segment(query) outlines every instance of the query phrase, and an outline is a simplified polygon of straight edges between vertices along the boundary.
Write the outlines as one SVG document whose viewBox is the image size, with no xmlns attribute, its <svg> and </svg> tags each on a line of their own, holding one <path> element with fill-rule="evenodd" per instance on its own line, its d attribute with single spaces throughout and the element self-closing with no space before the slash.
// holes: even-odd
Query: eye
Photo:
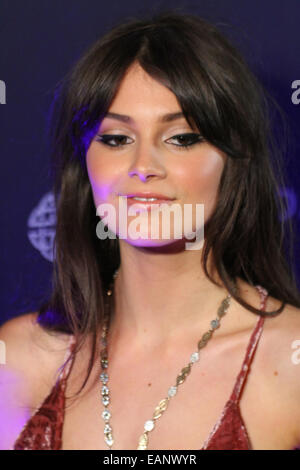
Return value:
<svg viewBox="0 0 300 470">
<path fill-rule="evenodd" d="M 174 145 L 180 149 L 189 149 L 194 145 L 204 140 L 202 136 L 200 134 L 190 133 L 187 133 L 183 134 L 179 134 L 172 137 L 166 141 L 175 139 L 181 143 L 180 145 L 176 144 L 171 144 Z"/>
<path fill-rule="evenodd" d="M 126 144 L 124 141 L 129 138 L 128 137 L 124 135 L 119 135 L 115 134 L 109 135 L 111 134 L 104 134 L 102 135 L 98 134 L 96 140 L 96 141 L 100 141 L 99 142 L 110 147 L 114 147 L 118 148 L 124 146 L 122 145 L 128 145 L 128 143 Z M 112 144 L 108 142 L 115 141 L 120 142 L 117 144 Z"/>
<path fill-rule="evenodd" d="M 172 137 L 165 142 L 176 139 L 181 144 L 171 144 L 179 148 L 180 150 L 189 149 L 194 145 L 204 140 L 200 134 L 191 133 L 187 133 L 183 134 L 179 134 Z M 128 145 L 128 141 L 126 144 L 126 139 L 130 139 L 127 135 L 107 134 L 101 134 L 103 135 L 97 134 L 96 140 L 105 145 L 115 148 L 120 148 L 124 146 L 124 145 Z M 112 144 L 113 141 L 118 143 Z"/>
</svg>

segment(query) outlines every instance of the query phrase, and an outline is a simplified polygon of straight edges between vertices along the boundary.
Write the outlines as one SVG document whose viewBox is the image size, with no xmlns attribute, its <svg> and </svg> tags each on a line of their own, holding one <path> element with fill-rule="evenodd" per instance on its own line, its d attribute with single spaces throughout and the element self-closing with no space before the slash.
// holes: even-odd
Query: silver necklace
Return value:
<svg viewBox="0 0 300 470">
<path fill-rule="evenodd" d="M 213 331 L 220 326 L 220 318 L 226 314 L 230 305 L 231 295 L 229 294 L 222 302 L 217 312 L 217 318 L 211 321 L 211 328 L 203 334 L 198 344 L 197 351 L 192 353 L 188 365 L 182 369 L 176 380 L 175 384 L 168 389 L 167 397 L 161 400 L 155 409 L 153 414 L 152 419 L 146 421 L 144 425 L 144 430 L 139 439 L 137 450 L 146 450 L 148 446 L 148 434 L 155 428 L 156 420 L 160 418 L 167 408 L 170 399 L 176 395 L 178 388 L 185 380 L 190 373 L 193 364 L 199 360 L 200 351 L 207 343 L 212 336 Z M 110 315 L 108 312 L 105 316 L 101 337 L 101 342 L 103 347 L 100 353 L 100 362 L 101 370 L 100 379 L 102 383 L 102 387 L 101 391 L 103 408 L 102 417 L 104 421 L 104 440 L 110 450 L 114 442 L 112 431 L 112 427 L 110 422 L 111 418 L 111 413 L 108 408 L 110 401 L 110 396 L 108 384 L 109 377 L 107 372 L 108 366 L 107 336 L 109 327 Z M 108 298 L 113 294 L 112 286 L 118 272 L 118 269 L 113 276 L 113 281 L 106 293 Z M 237 290 L 235 285 L 235 291 Z"/>
</svg>

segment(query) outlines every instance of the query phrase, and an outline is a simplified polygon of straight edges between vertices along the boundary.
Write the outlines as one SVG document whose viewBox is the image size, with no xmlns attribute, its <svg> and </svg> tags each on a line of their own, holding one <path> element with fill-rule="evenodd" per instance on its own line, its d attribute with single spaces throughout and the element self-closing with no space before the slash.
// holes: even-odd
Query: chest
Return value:
<svg viewBox="0 0 300 470">
<path fill-rule="evenodd" d="M 205 355 L 191 367 L 191 371 L 184 382 L 178 388 L 176 395 L 170 399 L 166 410 L 155 422 L 155 427 L 148 435 L 148 450 L 200 450 L 220 417 L 232 391 L 242 364 L 244 349 L 238 347 L 231 351 L 225 360 L 220 356 Z M 154 410 L 160 401 L 166 397 L 170 386 L 175 385 L 177 375 L 185 364 L 175 359 L 165 364 L 154 361 L 144 361 L 128 362 L 124 360 L 112 361 L 109 370 L 109 379 L 110 403 L 108 407 L 112 415 L 110 421 L 114 442 L 112 450 L 129 449 L 136 449 L 146 421 L 152 419 Z M 291 425 L 292 405 L 281 386 L 277 387 L 272 377 L 266 376 L 263 365 L 258 357 L 252 364 L 252 368 L 245 382 L 240 404 L 240 409 L 253 449 L 290 449 L 296 444 L 294 430 Z M 102 383 L 97 378 L 100 374 L 95 372 L 93 383 L 73 402 L 67 403 L 63 431 L 63 449 L 87 449 L 108 450 L 104 437 L 104 421 L 101 415 L 104 408 L 101 398 Z M 280 384 L 280 377 L 276 376 L 277 384 Z M 277 403 L 284 403 L 284 407 L 279 407 Z"/>
</svg>

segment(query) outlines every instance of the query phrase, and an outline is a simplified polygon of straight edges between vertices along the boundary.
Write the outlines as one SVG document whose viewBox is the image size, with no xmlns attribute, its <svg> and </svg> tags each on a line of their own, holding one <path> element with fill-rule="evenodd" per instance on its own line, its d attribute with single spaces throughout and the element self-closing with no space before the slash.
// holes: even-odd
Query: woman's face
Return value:
<svg viewBox="0 0 300 470">
<path fill-rule="evenodd" d="M 133 64 L 128 70 L 110 107 L 88 149 L 86 157 L 88 173 L 96 207 L 105 203 L 115 210 L 116 217 L 115 226 L 111 216 L 107 217 L 105 225 L 113 232 L 120 236 L 120 227 L 119 209 L 131 200 L 125 196 L 134 193 L 158 193 L 172 199 L 167 202 L 169 208 L 175 204 L 180 211 L 175 217 L 170 219 L 170 232 L 167 236 L 162 233 L 162 217 L 165 217 L 156 203 L 153 207 L 153 211 L 149 211 L 144 205 L 137 205 L 138 211 L 133 215 L 128 214 L 129 204 L 127 208 L 126 235 L 121 237 L 136 246 L 160 246 L 170 244 L 179 238 L 176 234 L 176 227 L 180 226 L 184 232 L 184 217 L 191 219 L 193 232 L 200 229 L 210 216 L 215 206 L 219 182 L 224 167 L 226 156 L 213 146 L 201 139 L 201 133 L 195 128 L 191 128 L 182 115 L 172 119 L 166 119 L 166 115 L 182 112 L 176 97 L 170 90 L 152 78 L 137 64 Z M 196 204 L 204 204 L 204 217 L 200 222 L 196 220 Z M 186 209 L 189 205 L 192 210 L 192 220 Z M 153 237 L 154 226 L 158 231 L 158 237 Z M 133 231 L 136 227 L 137 235 L 132 236 Z M 185 148 L 181 144 L 191 144 Z M 137 218 L 141 224 L 136 226 Z"/>
</svg>

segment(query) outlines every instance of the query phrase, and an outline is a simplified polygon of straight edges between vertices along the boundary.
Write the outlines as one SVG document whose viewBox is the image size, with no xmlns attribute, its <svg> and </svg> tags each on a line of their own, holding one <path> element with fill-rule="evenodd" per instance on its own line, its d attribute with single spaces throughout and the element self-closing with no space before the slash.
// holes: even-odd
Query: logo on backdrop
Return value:
<svg viewBox="0 0 300 470">
<path fill-rule="evenodd" d="M 56 220 L 56 215 L 54 194 L 51 192 L 47 192 L 42 198 L 35 208 L 34 207 L 29 216 L 27 223 L 28 229 L 27 233 L 29 240 L 35 249 L 37 249 L 43 257 L 49 261 L 53 262 L 53 251 Z"/>
</svg>

